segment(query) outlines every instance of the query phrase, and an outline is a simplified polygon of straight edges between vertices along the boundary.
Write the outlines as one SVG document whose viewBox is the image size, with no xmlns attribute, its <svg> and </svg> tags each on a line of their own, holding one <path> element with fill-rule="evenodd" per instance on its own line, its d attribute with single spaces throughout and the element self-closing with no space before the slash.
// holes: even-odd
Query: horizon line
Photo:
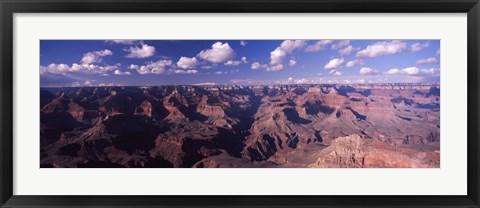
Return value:
<svg viewBox="0 0 480 208">
<path fill-rule="evenodd" d="M 144 87 L 167 86 L 268 86 L 273 85 L 271 86 L 280 85 L 296 85 L 294 86 L 303 85 L 439 85 L 441 84 L 436 82 L 432 83 L 399 83 L 394 82 L 390 83 L 313 83 L 305 84 L 307 83 L 299 84 L 293 84 L 295 83 L 289 84 L 176 84 L 154 85 L 117 85 L 93 86 L 95 85 L 89 86 L 40 86 L 40 88 L 80 88 L 103 87 Z"/>
</svg>

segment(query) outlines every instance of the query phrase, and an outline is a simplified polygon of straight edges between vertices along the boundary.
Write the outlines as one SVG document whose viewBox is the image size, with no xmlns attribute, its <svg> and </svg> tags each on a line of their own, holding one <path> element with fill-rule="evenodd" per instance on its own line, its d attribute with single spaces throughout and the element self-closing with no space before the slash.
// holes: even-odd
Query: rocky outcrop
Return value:
<svg viewBox="0 0 480 208">
<path fill-rule="evenodd" d="M 250 130 L 251 134 L 247 138 L 245 142 L 245 148 L 243 153 L 244 157 L 248 158 L 253 161 L 265 160 L 278 152 L 276 151 L 292 149 L 297 148 L 297 145 L 306 144 L 314 142 L 321 142 L 321 137 L 315 129 L 305 125 L 313 123 L 311 121 L 301 117 L 297 110 L 287 105 L 278 105 L 267 102 L 266 103 L 265 98 L 254 117 L 254 122 Z"/>
<path fill-rule="evenodd" d="M 174 95 L 170 95 L 163 98 L 163 105 L 164 107 L 168 112 L 169 113 L 165 120 L 174 121 L 180 121 L 186 119 L 186 117 L 180 109 L 184 109 L 187 108 L 186 101 L 184 97 L 177 94 L 172 94 Z"/>
<path fill-rule="evenodd" d="M 135 110 L 135 114 L 140 115 L 147 115 L 148 117 L 152 117 L 152 104 L 148 101 L 143 101 Z"/>
<path fill-rule="evenodd" d="M 172 163 L 174 167 L 190 167 L 203 158 L 220 153 L 218 148 L 222 148 L 216 144 L 215 139 L 219 133 L 217 128 L 198 123 L 197 125 L 183 128 L 172 128 L 171 130 L 157 136 L 155 140 L 155 147 L 150 150 L 149 153 L 153 158 L 163 158 Z M 192 134 L 192 132 L 196 132 L 196 134 Z"/>
<path fill-rule="evenodd" d="M 198 104 L 196 109 L 198 113 L 208 117 L 219 118 L 223 118 L 225 115 L 225 113 L 223 109 L 221 104 L 219 103 L 212 104 L 208 104 L 208 96 L 204 95 L 203 95 L 201 100 Z"/>
<path fill-rule="evenodd" d="M 433 152 L 422 152 L 404 148 L 394 147 L 375 139 L 367 139 L 363 138 L 358 135 L 352 135 L 344 137 L 340 137 L 332 141 L 330 146 L 320 151 L 316 154 L 318 158 L 314 164 L 309 165 L 309 167 L 330 168 L 414 168 L 439 167 L 439 153 Z"/>
</svg>

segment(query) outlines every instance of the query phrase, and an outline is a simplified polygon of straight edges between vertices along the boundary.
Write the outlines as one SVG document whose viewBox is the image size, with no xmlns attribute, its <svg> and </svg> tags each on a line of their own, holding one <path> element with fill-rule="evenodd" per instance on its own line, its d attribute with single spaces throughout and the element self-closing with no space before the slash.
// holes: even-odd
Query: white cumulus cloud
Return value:
<svg viewBox="0 0 480 208">
<path fill-rule="evenodd" d="M 132 63 L 129 67 L 129 69 L 133 69 L 131 70 L 136 69 L 134 70 L 139 69 L 139 66 L 134 64 L 133 64 Z"/>
<path fill-rule="evenodd" d="M 357 52 L 356 56 L 360 58 L 371 57 L 369 58 L 388 55 L 391 55 L 402 52 L 407 49 L 407 44 L 404 42 L 397 40 L 393 40 L 391 41 L 387 41 L 377 42 L 373 44 L 369 45 L 364 49 L 358 52 Z"/>
<path fill-rule="evenodd" d="M 198 61 L 195 57 L 190 58 L 181 56 L 177 63 L 177 65 L 178 67 L 184 69 L 193 68 L 197 66 L 199 62 Z"/>
<path fill-rule="evenodd" d="M 361 73 L 359 74 L 366 75 L 374 75 L 379 74 L 379 71 L 368 67 L 362 67 L 359 72 Z"/>
<path fill-rule="evenodd" d="M 101 66 L 93 64 L 82 64 L 74 63 L 70 66 L 67 64 L 59 64 L 53 63 L 46 66 L 40 66 L 40 73 L 42 74 L 46 73 L 59 74 L 75 73 L 94 74 L 105 74 L 110 71 L 114 71 L 120 68 L 121 65 L 119 63 L 114 65 L 109 65 Z"/>
<path fill-rule="evenodd" d="M 114 73 L 116 75 L 131 75 L 131 71 L 130 73 L 129 71 L 123 72 L 119 70 L 115 70 Z"/>
<path fill-rule="evenodd" d="M 136 46 L 132 46 L 124 50 L 127 52 L 129 52 L 129 54 L 125 56 L 127 57 L 130 58 L 145 58 L 150 57 L 154 55 L 156 51 L 154 46 L 150 46 L 146 44 L 142 44 L 141 47 Z"/>
<path fill-rule="evenodd" d="M 82 58 L 81 61 L 82 64 L 87 64 L 98 63 L 102 61 L 102 59 L 101 57 L 113 55 L 112 51 L 106 49 L 104 50 L 96 51 L 85 53 Z"/>
<path fill-rule="evenodd" d="M 64 74 L 70 71 L 70 66 L 66 64 L 57 64 L 53 63 L 46 66 L 40 66 L 40 72 L 41 74 L 46 73 L 60 74 Z"/>
<path fill-rule="evenodd" d="M 255 62 L 251 64 L 251 69 L 255 70 L 262 69 L 266 68 L 268 66 L 265 64 L 260 64 L 259 62 Z"/>
<path fill-rule="evenodd" d="M 120 64 L 112 65 L 101 66 L 92 64 L 80 64 L 74 63 L 70 68 L 70 70 L 68 71 L 81 73 L 88 74 L 104 74 L 110 71 L 114 71 L 120 68 Z"/>
<path fill-rule="evenodd" d="M 417 66 L 418 65 L 431 64 L 437 64 L 439 63 L 437 59 L 434 57 L 430 57 L 432 58 L 421 59 L 416 61 Z"/>
<path fill-rule="evenodd" d="M 429 74 L 433 75 L 434 74 L 438 74 L 439 72 L 439 70 L 434 68 L 429 68 L 431 69 L 423 69 L 419 70 L 421 71 L 421 73 L 425 74 Z"/>
<path fill-rule="evenodd" d="M 389 75 L 399 74 L 400 73 L 400 69 L 396 68 L 392 68 L 394 69 L 391 69 L 384 73 L 384 74 Z"/>
<path fill-rule="evenodd" d="M 144 74 L 151 74 L 149 73 L 156 74 L 162 74 L 166 73 L 168 69 L 172 66 L 172 61 L 170 60 L 158 60 L 160 61 L 152 62 L 142 66 L 138 69 L 137 70 L 138 73 L 143 75 Z"/>
<path fill-rule="evenodd" d="M 414 75 L 432 75 L 437 74 L 439 73 L 439 69 L 432 68 L 428 69 L 420 69 L 416 67 L 409 67 L 401 69 L 395 68 L 391 69 L 383 74 L 390 75 L 394 75 L 399 74 L 416 76 Z"/>
<path fill-rule="evenodd" d="M 235 56 L 235 53 L 228 43 L 217 42 L 212 45 L 210 49 L 202 50 L 197 56 L 201 58 L 202 59 L 215 63 L 220 63 L 225 62 L 231 59 Z"/>
<path fill-rule="evenodd" d="M 349 61 L 344 65 L 349 68 L 359 64 L 364 64 L 364 63 L 363 59 L 356 59 Z"/>
<path fill-rule="evenodd" d="M 342 55 L 347 55 L 354 51 L 355 49 L 352 45 L 348 45 L 348 46 L 344 48 L 339 50 L 338 52 Z"/>
<path fill-rule="evenodd" d="M 230 60 L 226 62 L 225 61 L 224 65 L 231 66 L 237 66 L 241 64 L 243 62 L 239 61 Z"/>
<path fill-rule="evenodd" d="M 194 69 L 184 70 L 177 69 L 179 70 L 175 70 L 174 73 L 179 74 L 194 74 L 198 73 L 198 70 Z"/>
<path fill-rule="evenodd" d="M 339 76 L 343 74 L 342 72 L 338 71 L 332 70 L 330 74 L 332 74 L 336 76 Z"/>
<path fill-rule="evenodd" d="M 272 65 L 267 67 L 266 70 L 269 71 L 279 71 L 284 69 L 284 68 L 283 64 L 278 64 L 276 65 Z"/>
<path fill-rule="evenodd" d="M 337 43 L 332 44 L 331 49 L 335 50 L 341 48 L 350 44 L 350 40 L 340 40 L 336 42 Z"/>
<path fill-rule="evenodd" d="M 230 60 L 224 63 L 224 65 L 231 66 L 237 66 L 243 63 L 248 63 L 247 59 L 246 57 L 242 57 L 241 60 L 237 61 L 234 60 Z"/>
<path fill-rule="evenodd" d="M 401 69 L 401 72 L 405 74 L 411 75 L 415 75 L 419 74 L 420 70 L 416 67 L 406 67 L 408 68 Z"/>
<path fill-rule="evenodd" d="M 242 57 L 241 60 L 243 63 L 248 63 L 248 61 L 246 57 Z"/>
<path fill-rule="evenodd" d="M 283 69 L 283 66 L 281 67 L 280 66 L 287 55 L 292 53 L 297 50 L 301 49 L 307 45 L 307 41 L 303 40 L 285 40 L 273 51 L 271 51 L 270 56 L 270 68 L 281 68 Z M 273 71 L 277 71 L 279 70 L 275 70 Z"/>
<path fill-rule="evenodd" d="M 288 54 L 290 54 L 296 50 L 299 49 L 303 48 L 307 43 L 307 41 L 303 40 L 284 40 L 279 47 Z"/>
<path fill-rule="evenodd" d="M 336 58 L 331 60 L 323 67 L 326 69 L 334 69 L 338 68 L 344 63 L 344 59 L 342 58 Z"/>
<path fill-rule="evenodd" d="M 287 53 L 279 47 L 278 46 L 275 50 L 270 53 L 270 64 L 273 65 L 279 64 L 282 63 L 283 59 L 286 57 Z"/>
<path fill-rule="evenodd" d="M 297 62 L 295 61 L 297 60 L 292 59 L 290 60 L 289 61 L 289 66 L 291 67 L 295 66 Z"/>
<path fill-rule="evenodd" d="M 310 45 L 306 47 L 305 52 L 316 52 L 324 49 L 325 47 L 333 42 L 333 40 L 321 40 L 316 42 L 312 45 Z"/>
<path fill-rule="evenodd" d="M 412 44 L 409 49 L 410 51 L 415 52 L 422 50 L 428 47 L 429 46 L 429 42 L 426 42 L 422 44 L 418 42 L 413 44 Z"/>
</svg>

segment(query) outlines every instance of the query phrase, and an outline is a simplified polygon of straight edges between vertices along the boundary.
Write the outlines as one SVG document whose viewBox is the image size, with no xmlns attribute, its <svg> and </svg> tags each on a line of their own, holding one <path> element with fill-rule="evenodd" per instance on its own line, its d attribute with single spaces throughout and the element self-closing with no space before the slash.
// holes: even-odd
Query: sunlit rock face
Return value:
<svg viewBox="0 0 480 208">
<path fill-rule="evenodd" d="M 330 146 L 318 152 L 318 158 L 316 162 L 308 166 L 310 167 L 333 168 L 410 168 L 439 167 L 439 153 L 435 152 L 421 152 L 406 148 L 398 147 L 394 147 L 378 140 L 362 138 L 361 136 L 355 134 L 349 136 L 336 138 L 332 142 Z"/>
<path fill-rule="evenodd" d="M 438 85 L 408 84 L 374 84 L 370 85 L 265 85 L 245 86 L 223 85 L 195 86 L 112 87 L 58 88 L 42 88 L 40 112 L 41 167 L 176 167 L 216 168 L 241 167 L 270 167 L 361 168 L 378 167 L 382 168 L 439 167 L 440 123 L 440 89 Z"/>
</svg>

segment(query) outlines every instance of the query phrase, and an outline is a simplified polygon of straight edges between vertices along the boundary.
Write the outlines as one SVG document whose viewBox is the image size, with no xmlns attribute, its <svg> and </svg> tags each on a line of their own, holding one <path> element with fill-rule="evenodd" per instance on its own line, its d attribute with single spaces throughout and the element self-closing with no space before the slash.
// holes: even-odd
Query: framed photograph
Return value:
<svg viewBox="0 0 480 208">
<path fill-rule="evenodd" d="M 74 2 L 41 0 L 37 1 L 1 1 L 2 20 L 1 47 L 1 176 L 0 207 L 142 207 L 364 207 L 377 206 L 416 207 L 479 207 L 478 81 L 479 77 L 479 5 L 477 0 L 457 1 L 300 1 L 265 0 L 253 2 L 231 1 L 148 1 L 136 2 L 128 0 Z"/>
</svg>

